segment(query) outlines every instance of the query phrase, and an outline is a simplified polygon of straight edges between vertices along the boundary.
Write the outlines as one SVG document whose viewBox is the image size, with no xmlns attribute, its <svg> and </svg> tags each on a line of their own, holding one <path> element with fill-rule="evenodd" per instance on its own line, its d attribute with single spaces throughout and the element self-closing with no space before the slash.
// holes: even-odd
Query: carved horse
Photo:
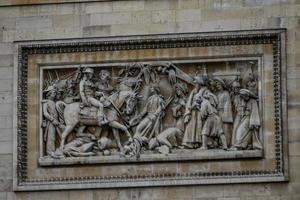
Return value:
<svg viewBox="0 0 300 200">
<path fill-rule="evenodd" d="M 108 97 L 108 101 L 112 104 L 107 108 L 105 108 L 107 112 L 106 112 L 108 120 L 109 121 L 107 125 L 112 128 L 113 134 L 120 151 L 124 151 L 120 141 L 119 130 L 126 132 L 127 136 L 131 138 L 131 136 L 126 126 L 120 123 L 124 118 L 120 115 L 131 115 L 135 111 L 135 107 L 137 103 L 137 94 L 132 91 L 120 91 L 115 93 Z M 63 132 L 61 140 L 60 149 L 64 149 L 65 141 L 68 136 L 79 123 L 82 123 L 82 125 L 92 125 L 90 124 L 84 124 L 80 119 L 80 102 L 76 102 L 64 105 L 63 114 L 66 127 Z M 94 126 L 99 126 L 96 119 Z"/>
</svg>

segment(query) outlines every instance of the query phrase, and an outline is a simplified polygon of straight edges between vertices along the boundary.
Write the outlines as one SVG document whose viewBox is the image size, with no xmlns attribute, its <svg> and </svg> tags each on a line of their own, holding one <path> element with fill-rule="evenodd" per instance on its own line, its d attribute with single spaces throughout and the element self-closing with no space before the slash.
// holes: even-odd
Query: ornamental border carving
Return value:
<svg viewBox="0 0 300 200">
<path fill-rule="evenodd" d="M 178 185 L 207 184 L 235 183 L 248 182 L 263 182 L 288 181 L 287 127 L 286 112 L 287 95 L 286 94 L 286 80 L 285 29 L 273 29 L 271 30 L 231 31 L 227 32 L 195 33 L 170 34 L 114 37 L 38 41 L 22 41 L 16 42 L 14 77 L 14 101 L 15 99 L 14 113 L 14 190 L 18 191 L 31 190 L 79 189 L 86 188 L 132 187 L 147 186 Z M 176 173 L 154 174 L 150 176 L 143 175 L 137 176 L 116 176 L 61 178 L 61 177 L 49 179 L 34 180 L 27 178 L 27 84 L 28 56 L 32 54 L 46 54 L 80 52 L 106 51 L 140 49 L 163 48 L 196 47 L 238 45 L 248 45 L 250 44 L 272 44 L 273 48 L 273 74 L 275 121 L 274 120 L 275 132 L 275 145 L 276 169 L 271 171 L 232 171 L 201 173 Z"/>
</svg>

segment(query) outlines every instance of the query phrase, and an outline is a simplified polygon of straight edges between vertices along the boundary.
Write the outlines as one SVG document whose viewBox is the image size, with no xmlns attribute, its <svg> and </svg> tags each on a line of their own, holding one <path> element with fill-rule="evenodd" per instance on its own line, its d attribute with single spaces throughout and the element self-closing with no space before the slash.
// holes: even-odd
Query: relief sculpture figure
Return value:
<svg viewBox="0 0 300 200">
<path fill-rule="evenodd" d="M 83 78 L 80 82 L 79 86 L 80 96 L 84 107 L 85 106 L 89 106 L 87 107 L 94 106 L 98 108 L 98 122 L 99 126 L 100 126 L 107 123 L 108 122 L 104 114 L 104 104 L 103 106 L 104 99 L 100 97 L 100 100 L 97 100 L 95 97 L 96 94 L 99 96 L 103 96 L 103 93 L 96 93 L 95 92 L 95 86 L 93 82 L 91 80 L 93 76 L 94 72 L 95 71 L 91 68 L 85 68 L 83 72 Z"/>
<path fill-rule="evenodd" d="M 204 77 L 196 76 L 194 80 L 195 87 L 194 88 L 190 93 L 188 100 L 187 100 L 185 112 L 184 116 L 185 130 L 183 139 L 182 144 L 185 148 L 190 148 L 190 149 L 199 147 L 201 142 L 201 134 L 202 124 L 201 115 L 197 107 L 197 99 L 203 95 L 204 91 L 208 90 L 207 89 Z"/>
<path fill-rule="evenodd" d="M 197 102 L 199 110 L 200 108 L 201 120 L 203 121 L 203 125 L 201 133 L 202 137 L 202 145 L 201 149 L 203 150 L 208 149 L 208 137 L 221 139 L 222 147 L 225 151 L 227 148 L 226 138 L 224 134 L 222 123 L 220 116 L 219 116 L 215 106 L 212 105 L 209 96 L 211 95 L 210 91 L 206 91 L 203 95 L 203 96 L 198 97 Z"/>
<path fill-rule="evenodd" d="M 89 125 L 98 126 L 99 129 L 102 125 L 107 125 L 112 128 L 114 136 L 121 152 L 123 149 L 118 134 L 118 130 L 122 131 L 126 134 L 128 138 L 132 137 L 127 127 L 119 122 L 120 118 L 120 113 L 119 109 L 121 104 L 117 107 L 114 102 L 121 102 L 126 103 L 129 101 L 119 100 L 118 92 L 116 95 L 112 95 L 106 98 L 103 93 L 96 92 L 92 81 L 93 69 L 89 68 L 83 69 L 84 75 L 80 82 L 79 89 L 81 94 L 82 102 L 77 102 L 65 105 L 64 111 L 64 118 L 66 125 L 66 127 L 62 134 L 62 136 L 60 148 L 63 149 L 65 144 L 65 141 L 68 135 L 72 132 L 76 125 L 80 122 L 84 125 Z M 89 117 L 88 120 L 84 120 L 80 117 L 83 108 L 84 110 L 86 106 L 88 110 L 87 115 Z M 104 104 L 108 99 L 111 103 L 107 109 L 108 111 L 109 120 L 108 120 L 104 111 Z M 89 115 L 94 112 L 92 112 L 93 108 L 92 106 L 97 109 L 98 113 L 95 117 Z M 127 96 L 121 97 L 123 98 L 134 99 L 128 97 L 134 95 L 133 93 L 128 93 Z M 100 94 L 100 100 L 97 100 L 94 95 Z"/>
<path fill-rule="evenodd" d="M 161 121 L 164 114 L 165 105 L 165 101 L 163 97 L 163 96 L 160 95 L 160 90 L 158 85 L 154 85 L 150 87 L 150 96 L 143 110 L 140 115 L 137 116 L 137 118 L 132 120 L 131 123 L 132 125 L 135 119 L 136 120 L 140 121 L 137 126 L 135 132 L 134 137 L 146 137 L 150 139 L 154 136 L 158 135 L 161 131 L 162 130 L 162 126 Z"/>
<path fill-rule="evenodd" d="M 244 102 L 242 117 L 240 122 L 236 130 L 236 137 L 233 146 L 232 150 L 245 149 L 262 149 L 262 146 L 259 135 L 259 129 L 261 125 L 258 106 L 257 100 L 257 96 L 251 91 L 247 89 L 241 89 L 239 93 Z"/>
<path fill-rule="evenodd" d="M 56 109 L 55 100 L 57 93 L 57 91 L 54 86 L 49 86 L 45 91 L 44 89 L 44 93 L 46 93 L 46 99 L 42 99 L 43 116 L 45 117 L 44 126 L 45 129 L 44 134 L 44 140 L 46 143 L 46 151 L 47 155 L 52 156 L 56 150 L 55 145 L 55 139 L 61 136 L 61 131 L 63 130 L 64 126 L 59 120 L 58 115 L 58 113 Z"/>
<path fill-rule="evenodd" d="M 176 120 L 176 125 L 177 126 L 168 128 L 149 141 L 149 149 L 152 150 L 156 149 L 161 153 L 165 154 L 169 154 L 173 148 L 178 148 L 179 146 L 178 141 L 181 141 L 183 137 L 184 131 L 184 127 L 183 116 L 185 108 L 186 100 L 186 95 L 188 91 L 187 85 L 184 83 L 177 83 L 174 85 L 175 91 L 175 97 L 172 103 L 171 109 L 172 111 L 172 115 Z"/>
<path fill-rule="evenodd" d="M 219 117 L 220 116 L 223 123 L 223 127 L 227 142 L 230 143 L 232 134 L 232 126 L 233 120 L 232 105 L 230 95 L 228 91 L 226 89 L 226 85 L 223 79 L 219 78 L 220 77 L 215 77 L 214 79 L 216 83 L 216 94 L 218 98 L 218 105 L 217 109 L 219 113 Z"/>
</svg>

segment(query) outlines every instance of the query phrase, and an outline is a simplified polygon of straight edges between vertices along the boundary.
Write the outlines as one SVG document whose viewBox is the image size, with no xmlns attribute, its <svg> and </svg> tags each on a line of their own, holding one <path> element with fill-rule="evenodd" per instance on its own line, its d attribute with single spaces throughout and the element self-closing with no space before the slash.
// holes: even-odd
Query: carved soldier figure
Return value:
<svg viewBox="0 0 300 200">
<path fill-rule="evenodd" d="M 146 137 L 149 139 L 157 135 L 161 132 L 161 121 L 164 114 L 165 106 L 165 101 L 162 95 L 160 95 L 160 90 L 158 86 L 159 85 L 155 85 L 150 87 L 150 93 L 151 95 L 148 99 L 148 101 L 140 115 L 135 119 L 131 120 L 130 124 L 133 124 L 133 121 L 136 120 L 140 121 L 136 128 L 136 131 L 134 137 Z"/>
<path fill-rule="evenodd" d="M 161 146 L 166 145 L 168 149 L 167 151 L 170 152 L 171 149 L 178 146 L 177 140 L 182 139 L 183 133 L 183 131 L 175 127 L 172 127 L 165 130 L 149 141 L 149 148 L 150 150 L 154 150 L 156 148 Z"/>
<path fill-rule="evenodd" d="M 226 137 L 226 141 L 229 143 L 230 143 L 232 134 L 232 125 L 233 121 L 232 106 L 231 100 L 229 92 L 225 89 L 226 87 L 224 80 L 220 78 L 216 77 L 214 79 L 216 83 L 216 95 L 218 98 L 218 105 L 217 109 L 223 123 L 223 129 Z"/>
<path fill-rule="evenodd" d="M 104 69 L 100 71 L 99 76 L 99 81 L 95 84 L 97 91 L 99 91 L 103 93 L 105 94 L 103 95 L 109 96 L 113 90 L 113 88 L 110 84 L 111 77 L 111 73 L 107 70 L 104 70 Z"/>
<path fill-rule="evenodd" d="M 91 68 L 85 68 L 83 71 L 84 74 L 82 79 L 80 82 L 79 87 L 80 95 L 82 102 L 84 106 L 94 106 L 98 108 L 98 122 L 99 126 L 108 123 L 108 122 L 104 114 L 104 108 L 103 110 L 104 105 L 103 104 L 104 98 L 100 98 L 100 101 L 95 98 L 96 92 L 95 94 L 95 86 L 93 82 L 91 80 L 93 76 L 94 72 L 95 71 Z M 97 93 L 98 94 L 96 95 L 103 96 L 103 93 Z"/>
<path fill-rule="evenodd" d="M 222 144 L 223 149 L 227 150 L 227 144 L 222 125 L 222 122 L 220 116 L 218 116 L 218 111 L 217 113 L 216 107 L 211 104 L 210 97 L 211 93 L 207 90 L 201 97 L 198 97 L 197 101 L 198 107 L 200 110 L 201 118 L 203 122 L 202 131 L 201 130 L 202 140 L 202 145 L 201 149 L 205 150 L 206 149 L 208 148 L 208 137 L 220 139 Z"/>
<path fill-rule="evenodd" d="M 261 125 L 260 121 L 260 117 L 259 113 L 258 104 L 256 99 L 258 98 L 253 92 L 247 89 L 241 89 L 239 93 L 244 102 L 243 111 L 241 120 L 237 128 L 236 133 L 236 138 L 233 144 L 233 148 L 231 148 L 232 150 L 245 149 L 249 148 L 252 149 L 262 149 L 262 145 L 260 141 L 259 134 L 259 129 Z"/>
<path fill-rule="evenodd" d="M 43 115 L 44 117 L 46 122 L 45 126 L 44 139 L 45 143 L 46 141 L 46 154 L 52 156 L 54 156 L 53 155 L 55 151 L 55 141 L 57 137 L 57 134 L 61 134 L 61 129 L 65 128 L 64 127 L 63 124 L 60 123 L 58 117 L 58 113 L 56 109 L 55 100 L 57 94 L 57 90 L 53 86 L 49 86 L 45 91 L 44 89 L 44 93 L 46 93 L 46 99 L 42 99 Z"/>
<path fill-rule="evenodd" d="M 187 148 L 198 148 L 201 142 L 201 131 L 202 125 L 201 116 L 199 111 L 197 107 L 197 103 L 196 101 L 199 97 L 203 95 L 204 91 L 208 90 L 206 86 L 205 78 L 204 77 L 196 76 L 194 79 L 195 87 L 191 92 L 187 101 L 186 106 L 184 117 L 184 123 L 186 124 L 182 145 Z"/>
</svg>

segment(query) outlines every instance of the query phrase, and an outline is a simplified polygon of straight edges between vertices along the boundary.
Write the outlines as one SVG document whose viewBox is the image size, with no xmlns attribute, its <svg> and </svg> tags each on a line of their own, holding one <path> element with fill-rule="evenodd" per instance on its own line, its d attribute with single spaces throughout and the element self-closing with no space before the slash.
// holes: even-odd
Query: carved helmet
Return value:
<svg viewBox="0 0 300 200">
<path fill-rule="evenodd" d="M 89 67 L 85 67 L 87 68 L 84 68 L 83 73 L 89 73 L 93 74 L 94 73 L 94 69 Z"/>
<path fill-rule="evenodd" d="M 215 77 L 214 80 L 215 81 L 219 83 L 225 88 L 226 88 L 226 85 L 223 79 L 218 77 Z"/>
</svg>

